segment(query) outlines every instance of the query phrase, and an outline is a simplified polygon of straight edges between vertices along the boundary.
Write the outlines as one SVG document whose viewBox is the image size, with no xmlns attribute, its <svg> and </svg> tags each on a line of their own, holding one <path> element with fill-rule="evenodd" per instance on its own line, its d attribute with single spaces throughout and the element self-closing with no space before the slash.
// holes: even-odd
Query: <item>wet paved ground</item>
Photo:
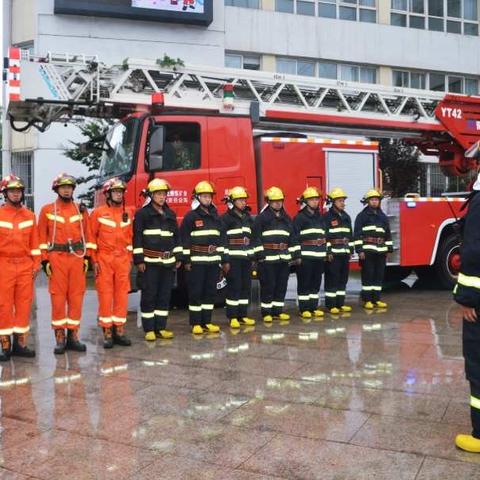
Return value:
<svg viewBox="0 0 480 480">
<path fill-rule="evenodd" d="M 128 329 L 135 345 L 104 352 L 95 322 L 95 292 L 88 291 L 82 337 L 88 343 L 88 353 L 53 357 L 53 336 L 48 324 L 49 305 L 45 287 L 38 289 L 38 318 L 34 323 L 37 358 L 32 361 L 20 359 L 0 367 L 1 428 L 0 479 L 187 479 L 192 480 L 339 479 L 400 479 L 411 480 L 480 478 L 480 457 L 455 449 L 453 440 L 457 432 L 469 432 L 468 388 L 463 375 L 460 341 L 460 318 L 448 292 L 398 291 L 385 296 L 392 306 L 388 313 L 367 314 L 357 306 L 351 317 L 304 323 L 294 316 L 289 324 L 258 325 L 254 330 L 235 333 L 226 328 L 222 310 L 215 311 L 216 318 L 224 327 L 220 336 L 194 339 L 188 330 L 185 312 L 174 312 L 171 324 L 177 338 L 152 344 L 145 343 L 133 317 Z"/>
</svg>

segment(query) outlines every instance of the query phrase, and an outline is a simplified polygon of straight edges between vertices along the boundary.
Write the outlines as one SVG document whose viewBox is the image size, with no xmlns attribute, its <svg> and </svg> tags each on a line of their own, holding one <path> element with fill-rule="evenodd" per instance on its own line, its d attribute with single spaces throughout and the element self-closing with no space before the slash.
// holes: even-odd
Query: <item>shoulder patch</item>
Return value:
<svg viewBox="0 0 480 480">
<path fill-rule="evenodd" d="M 195 220 L 195 226 L 198 227 L 203 227 L 204 225 L 204 224 L 203 220 Z"/>
</svg>

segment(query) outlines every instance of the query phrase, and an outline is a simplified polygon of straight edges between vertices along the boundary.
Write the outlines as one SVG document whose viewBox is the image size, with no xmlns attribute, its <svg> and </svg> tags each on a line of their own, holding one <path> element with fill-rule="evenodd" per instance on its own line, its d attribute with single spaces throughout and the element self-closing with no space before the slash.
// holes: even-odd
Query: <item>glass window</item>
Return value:
<svg viewBox="0 0 480 480">
<path fill-rule="evenodd" d="M 465 78 L 465 94 L 470 95 L 478 95 L 478 80 L 469 78 Z"/>
<path fill-rule="evenodd" d="M 254 70 L 260 70 L 260 56 L 256 55 L 244 55 L 243 58 L 243 69 Z"/>
<path fill-rule="evenodd" d="M 200 125 L 193 123 L 163 123 L 165 130 L 165 145 L 163 153 L 163 163 L 162 170 L 185 170 L 196 169 L 200 167 Z"/>
<path fill-rule="evenodd" d="M 277 58 L 276 61 L 276 66 L 277 72 L 281 73 L 294 75 L 297 73 L 296 70 L 296 61 L 295 59 L 283 58 Z"/>
<path fill-rule="evenodd" d="M 341 0 L 342 3 L 357 4 L 357 0 Z"/>
<path fill-rule="evenodd" d="M 356 10 L 355 8 L 347 7 L 342 7 L 342 5 L 339 9 L 339 18 L 345 20 L 356 21 Z"/>
<path fill-rule="evenodd" d="M 391 8 L 394 10 L 399 10 L 406 11 L 407 9 L 407 0 L 392 0 L 391 3 Z"/>
<path fill-rule="evenodd" d="M 298 61 L 297 62 L 297 73 L 298 75 L 307 76 L 315 76 L 315 62 L 311 61 L 308 61 L 300 60 Z"/>
<path fill-rule="evenodd" d="M 450 76 L 449 74 L 448 79 L 448 91 L 452 93 L 463 93 L 463 79 L 462 77 Z"/>
<path fill-rule="evenodd" d="M 397 26 L 406 27 L 407 23 L 407 16 L 402 14 L 391 13 L 391 25 Z"/>
<path fill-rule="evenodd" d="M 393 71 L 393 85 L 396 87 L 409 87 L 409 72 L 401 71 Z"/>
<path fill-rule="evenodd" d="M 346 81 L 358 82 L 359 80 L 359 67 L 357 66 L 345 65 L 341 65 L 340 68 L 340 79 Z"/>
<path fill-rule="evenodd" d="M 423 14 L 424 12 L 424 0 L 410 0 L 410 10 L 411 12 Z"/>
<path fill-rule="evenodd" d="M 22 179 L 25 183 L 25 205 L 32 210 L 34 210 L 34 203 L 33 180 L 34 176 L 33 165 L 33 151 L 18 151 L 16 152 L 12 152 L 11 157 L 11 171 Z"/>
<path fill-rule="evenodd" d="M 461 34 L 461 22 L 452 21 L 448 20 L 447 23 L 447 32 L 452 33 Z"/>
<path fill-rule="evenodd" d="M 276 0 L 276 6 L 275 8 L 277 12 L 290 13 L 294 13 L 294 4 L 293 0 Z"/>
<path fill-rule="evenodd" d="M 477 20 L 478 18 L 478 11 L 477 0 L 464 0 L 464 18 L 468 20 Z"/>
<path fill-rule="evenodd" d="M 376 23 L 376 11 L 374 10 L 360 9 L 359 12 L 359 19 L 361 22 Z"/>
<path fill-rule="evenodd" d="M 411 28 L 424 29 L 425 27 L 425 17 L 415 16 L 411 15 L 409 21 L 410 19 L 410 26 Z"/>
<path fill-rule="evenodd" d="M 309 1 L 297 0 L 297 14 L 307 15 L 314 16 L 315 14 L 315 5 L 313 2 Z"/>
<path fill-rule="evenodd" d="M 443 0 L 428 0 L 428 14 L 432 16 L 444 17 L 443 6 Z"/>
<path fill-rule="evenodd" d="M 464 26 L 464 34 L 467 35 L 472 35 L 477 36 L 479 31 L 478 29 L 478 25 L 476 24 L 466 23 L 465 21 Z"/>
<path fill-rule="evenodd" d="M 242 56 L 240 55 L 230 54 L 226 54 L 225 57 L 225 66 L 229 68 L 236 68 L 241 69 L 242 67 Z"/>
<path fill-rule="evenodd" d="M 336 5 L 322 3 L 318 3 L 318 12 L 319 16 L 327 18 L 336 18 Z"/>
<path fill-rule="evenodd" d="M 429 76 L 430 83 L 429 88 L 430 90 L 439 91 L 445 91 L 445 75 L 443 74 L 439 74 L 431 73 Z"/>
<path fill-rule="evenodd" d="M 420 89 L 426 89 L 426 75 L 423 73 L 414 73 L 412 72 L 410 76 L 410 86 L 411 88 Z"/>
<path fill-rule="evenodd" d="M 362 67 L 360 69 L 360 82 L 365 83 L 376 83 L 376 69 L 374 68 Z"/>
<path fill-rule="evenodd" d="M 335 63 L 320 61 L 319 63 L 318 61 L 319 73 L 319 77 L 323 78 L 336 79 L 337 79 L 337 64 Z"/>
<path fill-rule="evenodd" d="M 451 17 L 460 18 L 461 18 L 461 0 L 447 0 L 447 16 Z"/>
<path fill-rule="evenodd" d="M 444 21 L 442 18 L 430 17 L 429 16 L 429 21 L 428 26 L 429 30 L 436 31 L 444 31 Z"/>
<path fill-rule="evenodd" d="M 376 7 L 376 1 L 374 0 L 360 0 L 359 4 L 362 6 Z"/>
</svg>

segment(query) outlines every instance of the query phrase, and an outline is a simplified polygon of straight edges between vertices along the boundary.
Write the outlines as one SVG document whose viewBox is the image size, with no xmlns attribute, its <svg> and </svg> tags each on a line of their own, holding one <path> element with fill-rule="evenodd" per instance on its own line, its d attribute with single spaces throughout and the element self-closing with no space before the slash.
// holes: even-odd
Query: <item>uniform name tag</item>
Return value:
<svg viewBox="0 0 480 480">
<path fill-rule="evenodd" d="M 196 220 L 195 222 L 195 226 L 198 227 L 203 227 L 204 225 L 204 224 L 203 220 Z"/>
</svg>

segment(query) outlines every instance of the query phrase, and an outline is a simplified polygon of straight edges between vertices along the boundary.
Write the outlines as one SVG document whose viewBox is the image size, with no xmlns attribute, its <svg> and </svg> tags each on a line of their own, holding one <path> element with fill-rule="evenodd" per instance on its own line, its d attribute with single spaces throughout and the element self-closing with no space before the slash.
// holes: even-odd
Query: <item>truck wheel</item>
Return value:
<svg viewBox="0 0 480 480">
<path fill-rule="evenodd" d="M 441 244 L 434 264 L 434 269 L 437 280 L 442 288 L 451 290 L 455 286 L 460 268 L 460 249 L 458 235 L 452 234 L 445 238 Z"/>
</svg>

